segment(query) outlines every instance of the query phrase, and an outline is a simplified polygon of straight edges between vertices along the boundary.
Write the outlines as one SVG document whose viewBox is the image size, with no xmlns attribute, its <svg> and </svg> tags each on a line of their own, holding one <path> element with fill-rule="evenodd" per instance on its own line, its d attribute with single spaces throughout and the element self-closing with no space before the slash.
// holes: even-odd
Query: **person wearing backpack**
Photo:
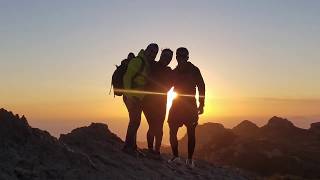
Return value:
<svg viewBox="0 0 320 180">
<path fill-rule="evenodd" d="M 124 152 L 135 155 L 137 152 L 137 146 L 136 141 L 137 131 L 140 125 L 141 119 L 141 115 L 144 109 L 143 103 L 143 99 L 145 95 L 144 91 L 148 81 L 148 77 L 150 73 L 150 65 L 155 59 L 159 49 L 158 45 L 154 43 L 150 43 L 145 50 L 141 50 L 138 55 L 129 62 L 126 72 L 123 77 L 124 95 L 124 101 L 128 111 L 129 115 L 129 122 L 126 135 L 124 149 L 123 147 Z"/>
<path fill-rule="evenodd" d="M 112 77 L 111 85 L 112 85 L 110 89 L 109 94 L 111 93 L 111 88 L 113 87 L 114 92 L 114 96 L 122 96 L 123 94 L 123 77 L 126 72 L 127 68 L 128 65 L 131 60 L 136 57 L 135 56 L 134 53 L 130 52 L 127 57 L 126 59 L 122 60 L 120 66 L 116 65 L 116 69 L 113 74 Z"/>
<path fill-rule="evenodd" d="M 157 92 L 154 94 L 150 94 L 146 95 L 143 101 L 144 109 L 144 113 L 149 126 L 147 134 L 148 150 L 148 154 L 152 157 L 156 159 L 161 159 L 160 150 L 163 134 L 163 124 L 165 119 L 166 113 L 167 97 L 167 93 L 170 89 L 172 87 L 170 82 L 171 78 L 172 69 L 168 66 L 172 59 L 173 55 L 173 51 L 169 49 L 164 49 L 161 53 L 159 61 L 155 61 L 151 65 L 151 72 L 149 76 L 149 82 L 146 89 L 151 92 Z"/>
</svg>

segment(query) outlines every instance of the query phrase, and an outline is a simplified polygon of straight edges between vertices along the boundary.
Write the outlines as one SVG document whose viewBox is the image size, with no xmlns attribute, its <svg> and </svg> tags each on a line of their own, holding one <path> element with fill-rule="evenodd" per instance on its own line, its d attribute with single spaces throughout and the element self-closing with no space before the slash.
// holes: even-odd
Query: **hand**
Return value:
<svg viewBox="0 0 320 180">
<path fill-rule="evenodd" d="M 198 114 L 200 115 L 204 113 L 203 105 L 202 107 L 201 105 L 198 109 Z"/>
</svg>

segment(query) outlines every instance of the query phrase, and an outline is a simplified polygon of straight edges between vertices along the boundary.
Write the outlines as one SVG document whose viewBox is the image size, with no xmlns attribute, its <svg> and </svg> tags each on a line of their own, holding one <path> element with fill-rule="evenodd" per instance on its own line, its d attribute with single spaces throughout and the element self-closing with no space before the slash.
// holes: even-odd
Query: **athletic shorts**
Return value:
<svg viewBox="0 0 320 180">
<path fill-rule="evenodd" d="M 166 111 L 166 96 L 147 95 L 143 100 L 143 111 L 149 125 L 152 124 L 163 127 L 162 126 L 165 119 Z"/>
<path fill-rule="evenodd" d="M 197 105 L 195 100 L 191 99 L 185 99 L 187 100 L 181 99 L 176 99 L 173 103 L 171 108 L 169 112 L 168 120 L 169 126 L 173 126 L 180 127 L 184 125 L 188 127 L 192 126 L 196 125 L 195 124 L 198 120 L 198 110 Z"/>
</svg>

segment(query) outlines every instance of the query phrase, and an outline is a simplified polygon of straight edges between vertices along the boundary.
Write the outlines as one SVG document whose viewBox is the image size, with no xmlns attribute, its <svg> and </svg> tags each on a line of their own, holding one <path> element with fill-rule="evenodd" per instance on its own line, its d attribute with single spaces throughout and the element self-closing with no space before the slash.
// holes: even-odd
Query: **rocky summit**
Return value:
<svg viewBox="0 0 320 180">
<path fill-rule="evenodd" d="M 197 161 L 195 169 L 189 169 L 182 163 L 173 165 L 167 163 L 169 156 L 162 153 L 163 160 L 156 160 L 147 156 L 137 158 L 122 152 L 123 141 L 115 134 L 110 131 L 107 125 L 99 123 L 93 123 L 88 126 L 75 129 L 67 134 L 61 135 L 59 139 L 52 136 L 47 132 L 30 126 L 24 116 L 21 117 L 5 110 L 0 108 L 0 180 L 60 180 L 115 179 L 182 179 L 180 180 L 190 179 L 256 179 L 256 176 L 236 168 L 227 168 L 215 165 L 201 160 Z"/>
</svg>

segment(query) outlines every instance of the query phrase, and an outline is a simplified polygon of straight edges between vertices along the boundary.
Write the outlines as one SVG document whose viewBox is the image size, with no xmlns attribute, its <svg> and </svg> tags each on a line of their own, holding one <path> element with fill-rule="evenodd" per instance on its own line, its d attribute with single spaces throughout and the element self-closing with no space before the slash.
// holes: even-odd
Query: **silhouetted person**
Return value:
<svg viewBox="0 0 320 180">
<path fill-rule="evenodd" d="M 171 108 L 169 114 L 168 120 L 170 131 L 170 141 L 172 152 L 174 156 L 169 162 L 180 161 L 178 150 L 178 145 L 177 134 L 179 127 L 184 125 L 187 127 L 188 141 L 188 158 L 186 162 L 187 166 L 194 167 L 194 163 L 192 159 L 194 151 L 195 145 L 195 129 L 198 123 L 198 115 L 203 113 L 204 104 L 205 96 L 205 84 L 199 69 L 194 65 L 188 61 L 189 57 L 189 53 L 187 49 L 183 47 L 179 47 L 176 52 L 176 58 L 178 63 L 177 67 L 173 71 L 173 82 L 174 90 L 179 96 L 174 100 Z M 195 95 L 196 93 L 196 87 L 198 87 L 199 93 L 199 99 L 200 103 L 199 107 L 197 107 Z"/>
<path fill-rule="evenodd" d="M 172 69 L 168 66 L 172 59 L 173 54 L 172 50 L 168 49 L 164 49 L 161 54 L 160 58 L 158 62 L 154 61 L 151 65 L 151 72 L 148 81 L 147 90 L 153 92 L 157 93 L 148 95 L 144 98 L 144 113 L 146 117 L 149 127 L 147 134 L 148 150 L 151 153 L 161 158 L 160 154 L 160 150 L 163 134 L 163 125 L 165 118 L 166 112 L 167 98 L 166 93 L 170 90 L 171 86 L 170 80 L 171 78 Z M 156 94 L 160 92 L 162 94 Z"/>
<path fill-rule="evenodd" d="M 147 83 L 147 78 L 150 72 L 150 62 L 154 61 L 159 49 L 157 44 L 153 43 L 148 45 L 148 46 L 145 50 L 141 50 L 138 55 L 129 62 L 127 70 L 123 78 L 123 83 L 125 91 L 124 96 L 124 101 L 126 106 L 129 113 L 129 122 L 125 142 L 124 151 L 130 153 L 137 154 L 137 148 L 136 139 L 137 131 L 140 125 L 141 120 L 141 116 L 143 109 L 143 104 L 142 102 L 145 95 L 143 93 L 131 92 L 136 90 L 140 91 L 144 91 Z"/>
</svg>

